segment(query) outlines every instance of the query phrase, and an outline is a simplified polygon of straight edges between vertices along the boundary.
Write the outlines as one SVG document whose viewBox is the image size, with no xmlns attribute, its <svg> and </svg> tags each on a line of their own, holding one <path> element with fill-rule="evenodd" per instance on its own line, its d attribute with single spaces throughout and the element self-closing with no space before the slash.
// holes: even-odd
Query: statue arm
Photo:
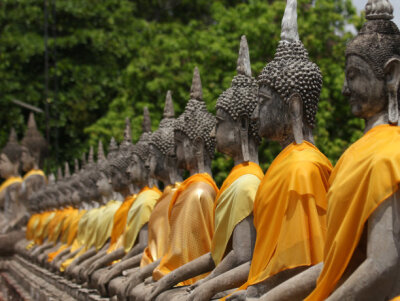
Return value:
<svg viewBox="0 0 400 301">
<path fill-rule="evenodd" d="M 315 288 L 318 277 L 323 268 L 323 264 L 322 262 L 315 265 L 300 273 L 279 285 L 275 287 L 261 297 L 259 300 L 266 301 L 298 301 L 302 300 L 310 294 Z"/>
<path fill-rule="evenodd" d="M 118 249 L 108 254 L 104 253 L 103 256 L 96 258 L 96 259 L 90 266 L 87 273 L 89 275 L 93 273 L 95 271 L 113 262 L 113 261 L 121 259 L 125 254 L 123 247 Z"/>
<path fill-rule="evenodd" d="M 121 261 L 113 265 L 113 267 L 105 274 L 100 279 L 98 283 L 98 287 L 102 295 L 106 294 L 107 290 L 106 287 L 111 280 L 121 275 L 124 270 L 128 269 L 133 268 L 139 265 L 142 257 L 142 254 L 140 254 Z"/>
<path fill-rule="evenodd" d="M 253 220 L 253 215 L 251 214 L 239 223 L 238 223 L 233 232 L 232 237 L 232 250 L 228 253 L 211 273 L 207 277 L 202 280 L 198 281 L 199 285 L 224 273 L 231 270 L 236 267 L 242 264 L 251 260 L 255 242 L 256 238 L 256 231 L 254 227 Z M 197 283 L 193 286 L 198 286 Z"/>
<path fill-rule="evenodd" d="M 95 247 L 91 247 L 90 249 L 75 259 L 73 261 L 67 268 L 66 270 L 66 274 L 70 274 L 73 270 L 75 267 L 88 258 L 96 254 L 96 250 Z"/>
<path fill-rule="evenodd" d="M 189 296 L 188 300 L 192 301 L 197 300 L 209 300 L 215 295 L 220 292 L 239 287 L 244 284 L 247 280 L 250 269 L 250 261 L 249 261 L 233 269 L 210 280 L 200 285 L 199 287 L 195 288 Z"/>
<path fill-rule="evenodd" d="M 124 257 L 124 259 L 126 258 L 130 258 L 139 254 L 140 253 L 142 253 L 146 247 L 148 242 L 148 226 L 146 223 L 141 229 L 138 235 L 138 241 L 134 246 Z"/>
<path fill-rule="evenodd" d="M 166 275 L 157 282 L 153 289 L 150 299 L 152 300 L 161 293 L 170 288 L 185 280 L 195 277 L 210 271 L 216 266 L 212 258 L 211 253 L 207 253 L 184 265 L 178 268 Z"/>
<path fill-rule="evenodd" d="M 396 270 L 398 257 L 395 234 L 399 230 L 394 228 L 393 226 L 397 216 L 400 197 L 398 192 L 386 200 L 377 208 L 368 220 L 368 230 L 367 257 L 364 261 L 341 286 L 336 289 L 327 300 L 331 301 L 338 300 L 343 300 L 350 298 L 369 300 L 377 300 L 391 291 L 394 279 L 393 274 Z"/>
</svg>

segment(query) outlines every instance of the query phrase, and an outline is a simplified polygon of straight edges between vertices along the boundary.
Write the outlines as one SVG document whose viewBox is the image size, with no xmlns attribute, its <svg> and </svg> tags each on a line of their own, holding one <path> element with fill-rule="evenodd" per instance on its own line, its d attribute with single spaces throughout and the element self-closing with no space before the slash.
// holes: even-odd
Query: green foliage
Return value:
<svg viewBox="0 0 400 301">
<path fill-rule="evenodd" d="M 50 73 L 52 84 L 57 74 L 58 82 L 57 98 L 52 85 L 50 94 L 52 153 L 48 163 L 52 166 L 79 156 L 89 145 L 96 145 L 98 138 L 107 143 L 112 135 L 121 141 L 125 116 L 131 117 L 134 141 L 140 136 L 143 106 L 148 106 L 152 117 L 152 125 L 155 130 L 162 114 L 166 90 L 172 90 L 176 114 L 181 113 L 189 96 L 192 73 L 195 66 L 199 67 L 202 79 L 204 98 L 210 111 L 215 111 L 214 107 L 219 94 L 229 87 L 235 72 L 240 36 L 246 34 L 249 43 L 253 74 L 257 76 L 266 63 L 273 58 L 280 36 L 280 25 L 286 1 L 249 0 L 245 1 L 207 1 L 173 0 L 151 1 L 107 0 L 99 1 L 57 0 L 56 5 L 56 26 L 57 40 L 49 39 L 50 50 L 56 44 L 57 70 L 52 63 Z M 346 29 L 346 24 L 354 24 L 358 29 L 360 22 L 350 0 L 316 0 L 313 6 L 310 0 L 298 0 L 298 12 L 299 34 L 313 61 L 319 65 L 323 73 L 324 81 L 315 133 L 317 145 L 334 163 L 346 147 L 361 135 L 362 122 L 350 115 L 347 103 L 340 93 L 344 77 L 344 53 L 346 42 L 353 36 Z M 0 83 L 0 104 L 2 108 L 0 115 L 3 125 L 0 131 L 0 145 L 4 144 L 11 125 L 22 135 L 28 113 L 9 102 L 14 98 L 43 107 L 44 80 L 43 75 L 43 0 L 4 0 L 0 5 L 0 72 L 2 79 Z M 212 164 L 216 180 L 220 183 L 229 171 L 233 162 L 218 154 Z M 260 148 L 260 159 L 263 168 L 267 168 L 280 148 L 276 144 L 263 142 Z M 44 116 L 37 116 L 38 123 L 44 131 Z M 55 156 L 55 140 L 58 136 L 59 156 Z M 55 60 L 51 54 L 51 63 Z"/>
</svg>

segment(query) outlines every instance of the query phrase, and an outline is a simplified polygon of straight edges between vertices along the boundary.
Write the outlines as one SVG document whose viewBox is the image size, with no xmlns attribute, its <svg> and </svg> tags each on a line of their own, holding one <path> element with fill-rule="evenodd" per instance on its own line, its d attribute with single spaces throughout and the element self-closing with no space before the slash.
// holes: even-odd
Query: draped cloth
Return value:
<svg viewBox="0 0 400 301">
<path fill-rule="evenodd" d="M 36 245 L 39 245 L 43 243 L 43 242 L 47 237 L 48 232 L 47 227 L 50 221 L 54 218 L 55 214 L 55 211 L 47 211 L 40 214 L 40 219 L 36 230 L 34 234 L 34 240 Z"/>
<path fill-rule="evenodd" d="M 30 176 L 35 175 L 39 175 L 43 177 L 46 181 L 47 183 L 47 178 L 45 174 L 42 170 L 38 169 L 32 169 L 23 176 L 23 180 L 25 180 Z"/>
<path fill-rule="evenodd" d="M 9 178 L 2 183 L 0 187 L 0 194 L 4 190 L 10 186 L 15 183 L 20 183 L 22 182 L 22 178 L 20 177 L 11 177 Z"/>
<path fill-rule="evenodd" d="M 69 231 L 71 230 L 72 224 L 76 218 L 79 214 L 79 210 L 74 208 L 72 208 L 70 212 L 70 213 L 67 214 L 63 223 L 62 232 L 60 238 L 60 242 L 64 243 L 55 251 L 48 254 L 48 258 L 47 260 L 48 262 L 52 262 L 57 255 L 69 247 L 68 242 L 67 244 L 68 240 Z"/>
<path fill-rule="evenodd" d="M 161 191 L 156 187 L 149 188 L 147 187 L 138 194 L 138 195 L 128 212 L 126 228 L 123 238 L 123 246 L 126 253 L 129 252 L 134 245 L 137 239 L 139 233 L 142 228 L 149 220 L 152 211 L 157 201 L 161 195 Z"/>
<path fill-rule="evenodd" d="M 251 162 L 246 162 L 237 165 L 233 168 L 228 176 L 223 183 L 216 197 L 214 204 L 214 231 L 211 250 L 212 257 L 216 266 L 220 263 L 226 251 L 226 248 L 236 225 L 251 214 L 253 210 L 254 199 L 260 183 L 264 175 L 258 164 Z"/>
<path fill-rule="evenodd" d="M 153 210 L 149 219 L 148 228 L 148 244 L 143 253 L 140 266 L 142 268 L 155 261 L 162 257 L 166 253 L 167 249 L 167 244 L 169 232 L 169 227 L 168 216 L 169 204 L 177 188 L 179 187 L 180 183 L 175 183 L 175 185 L 170 185 L 165 188 L 162 195 L 158 200 Z"/>
<path fill-rule="evenodd" d="M 158 280 L 172 271 L 206 253 L 210 252 L 213 233 L 213 205 L 218 189 L 210 174 L 195 174 L 184 181 L 178 188 L 172 198 L 169 207 L 169 220 L 170 230 L 166 255 L 163 256 L 159 265 L 153 272 L 153 279 Z M 201 275 L 182 282 L 178 285 L 190 285 L 205 276 Z"/>
<path fill-rule="evenodd" d="M 97 216 L 96 228 L 95 233 L 95 238 L 94 242 L 89 245 L 89 247 L 94 246 L 98 252 L 105 244 L 109 238 L 110 238 L 113 226 L 113 219 L 116 212 L 123 202 L 113 200 L 108 202 L 105 206 L 102 206 L 100 211 Z"/>
<path fill-rule="evenodd" d="M 381 125 L 373 128 L 346 150 L 334 168 L 330 181 L 331 186 L 328 193 L 328 207 L 327 218 L 328 230 L 324 253 L 324 267 L 318 279 L 316 288 L 305 300 L 325 300 L 335 288 L 346 268 L 359 242 L 364 228 L 370 216 L 381 203 L 397 191 L 400 180 L 400 126 Z"/>
<path fill-rule="evenodd" d="M 31 216 L 27 224 L 26 231 L 26 238 L 29 242 L 29 240 L 33 240 L 35 231 L 40 221 L 40 213 L 36 213 Z"/>
<path fill-rule="evenodd" d="M 73 208 L 71 207 L 67 207 L 67 208 L 56 210 L 55 216 L 49 223 L 49 227 L 48 225 L 49 231 L 48 238 L 49 242 L 51 242 L 56 243 L 56 242 L 60 236 L 61 235 L 65 220 L 66 220 L 67 216 L 72 214 Z"/>
<path fill-rule="evenodd" d="M 254 204 L 254 223 L 257 233 L 257 237 L 249 274 L 248 281 L 239 289 L 244 289 L 251 285 L 259 283 L 284 270 L 304 266 L 311 266 L 323 260 L 323 249 L 326 233 L 326 215 L 327 203 L 326 194 L 329 187 L 329 178 L 332 166 L 328 159 L 311 143 L 304 142 L 300 144 L 291 143 L 273 161 L 262 181 L 257 192 Z"/>
<path fill-rule="evenodd" d="M 75 251 L 80 248 L 82 249 L 73 257 L 66 260 L 62 263 L 60 267 L 60 271 L 62 272 L 77 258 L 86 252 L 90 247 L 94 245 L 96 238 L 96 234 L 97 222 L 102 210 L 105 207 L 103 206 L 99 208 L 94 208 L 89 210 L 81 217 L 79 221 L 76 240 L 72 244 L 71 249 L 71 253 Z"/>
<path fill-rule="evenodd" d="M 110 245 L 108 249 L 107 250 L 107 254 L 108 254 L 114 251 L 118 248 L 117 245 L 118 240 L 124 232 L 126 225 L 128 213 L 130 208 L 135 200 L 137 196 L 137 194 L 132 194 L 134 195 L 127 196 L 122 204 L 118 209 L 115 214 L 113 220 L 113 225 L 111 234 Z"/>
</svg>

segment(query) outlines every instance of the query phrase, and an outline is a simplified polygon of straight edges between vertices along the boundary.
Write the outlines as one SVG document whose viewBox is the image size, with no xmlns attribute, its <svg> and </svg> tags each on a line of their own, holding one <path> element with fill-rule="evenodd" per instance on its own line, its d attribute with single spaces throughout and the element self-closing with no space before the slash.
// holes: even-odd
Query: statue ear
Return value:
<svg viewBox="0 0 400 301">
<path fill-rule="evenodd" d="M 296 144 L 300 144 L 302 143 L 304 139 L 303 134 L 303 105 L 302 100 L 300 94 L 296 93 L 293 93 L 289 98 L 288 103 L 289 101 L 290 120 L 291 118 L 292 127 L 294 138 Z"/>
<path fill-rule="evenodd" d="M 398 108 L 398 92 L 400 80 L 400 58 L 394 57 L 390 59 L 387 62 L 384 67 L 386 85 L 389 96 L 388 103 L 388 118 L 390 124 L 398 124 L 399 115 Z"/>
<path fill-rule="evenodd" d="M 249 147 L 248 136 L 249 120 L 247 116 L 245 115 L 241 115 L 239 119 L 240 125 L 240 134 L 241 146 L 243 158 L 244 161 L 246 162 L 250 160 Z"/>
<path fill-rule="evenodd" d="M 202 138 L 200 137 L 196 137 L 193 143 L 194 145 L 196 158 L 197 158 L 198 171 L 200 172 L 204 172 L 204 142 Z"/>
</svg>

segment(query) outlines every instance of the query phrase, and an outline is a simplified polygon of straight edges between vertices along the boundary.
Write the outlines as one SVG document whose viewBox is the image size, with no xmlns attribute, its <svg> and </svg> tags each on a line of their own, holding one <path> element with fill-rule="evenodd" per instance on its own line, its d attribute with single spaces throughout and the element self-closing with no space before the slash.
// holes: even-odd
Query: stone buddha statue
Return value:
<svg viewBox="0 0 400 301">
<path fill-rule="evenodd" d="M 145 106 L 144 110 L 142 127 L 143 132 L 138 142 L 129 148 L 128 158 L 123 160 L 128 178 L 130 182 L 140 189 L 139 193 L 125 200 L 130 207 L 123 210 L 117 215 L 123 223 L 121 226 L 115 223 L 115 232 L 114 243 L 108 251 L 108 255 L 100 262 L 102 266 L 116 259 L 123 259 L 111 267 L 107 273 L 96 272 L 97 275 L 93 275 L 92 287 L 98 287 L 103 295 L 107 293 L 107 288 L 109 281 L 116 277 L 121 275 L 123 270 L 136 266 L 140 263 L 141 254 L 147 245 L 148 227 L 148 222 L 152 211 L 161 194 L 157 186 L 156 180 L 150 175 L 148 170 L 144 167 L 149 155 L 149 144 L 152 135 L 151 130 L 151 122 L 148 109 Z M 100 263 L 98 262 L 90 268 L 95 270 Z"/>
<path fill-rule="evenodd" d="M 24 232 L 20 229 L 25 225 L 26 221 L 25 216 L 26 210 L 22 203 L 18 199 L 22 180 L 19 174 L 19 168 L 21 152 L 21 148 L 17 141 L 17 137 L 14 129 L 12 129 L 10 133 L 9 139 L 5 147 L 1 150 L 0 157 L 0 175 L 5 181 L 0 186 L 0 208 L 2 209 L 0 213 L 0 255 L 5 256 L 9 256 L 13 254 L 15 250 L 14 247 L 17 242 L 24 237 Z"/>
<path fill-rule="evenodd" d="M 107 249 L 112 227 L 113 219 L 114 214 L 121 204 L 121 200 L 116 200 L 106 199 L 108 197 L 113 196 L 112 192 L 106 192 L 107 197 L 106 197 L 101 195 L 97 185 L 97 181 L 99 178 L 99 174 L 98 165 L 93 162 L 93 148 L 91 148 L 88 163 L 85 169 L 85 176 L 83 181 L 92 192 L 89 196 L 92 200 L 95 198 L 96 207 L 90 210 L 92 211 L 92 216 L 90 229 L 91 233 L 85 243 L 85 251 L 78 255 L 68 267 L 66 271 L 67 275 L 79 283 L 83 282 L 83 279 L 79 276 L 82 269 L 88 267 L 93 260 Z M 98 150 L 98 161 L 103 161 L 102 152 Z"/>
<path fill-rule="evenodd" d="M 209 252 L 211 248 L 213 229 L 213 205 L 218 189 L 211 176 L 211 161 L 213 157 L 215 145 L 215 137 L 210 135 L 217 121 L 214 116 L 208 112 L 203 98 L 199 70 L 195 67 L 189 101 L 186 106 L 184 111 L 176 121 L 174 133 L 175 146 L 178 166 L 189 171 L 190 177 L 180 184 L 172 198 L 169 207 L 169 223 L 170 229 L 167 250 L 150 277 L 126 294 L 134 300 L 145 300 L 157 286 L 157 282 L 171 272 L 191 261 Z M 180 283 L 186 285 L 192 284 L 205 276 L 197 276 Z"/>
<path fill-rule="evenodd" d="M 176 121 L 174 117 L 174 109 L 170 90 L 166 95 L 163 118 L 160 122 L 159 127 L 151 136 L 149 143 L 149 155 L 145 164 L 150 176 L 160 181 L 164 184 L 164 190 L 153 210 L 149 219 L 148 226 L 148 234 L 147 245 L 141 257 L 134 264 L 130 265 L 129 275 L 127 267 L 125 268 L 126 276 L 122 276 L 114 279 L 110 282 L 108 292 L 110 297 L 118 293 L 121 297 L 125 296 L 127 291 L 134 287 L 146 278 L 151 276 L 154 269 L 160 263 L 160 259 L 166 252 L 167 243 L 169 231 L 168 214 L 169 203 L 179 185 L 182 179 L 176 163 L 174 136 L 174 125 Z"/>
<path fill-rule="evenodd" d="M 315 124 L 315 119 L 322 83 L 322 77 L 318 66 L 309 60 L 307 52 L 299 38 L 297 30 L 297 0 L 288 0 L 282 22 L 281 40 L 274 58 L 262 71 L 258 78 L 258 105 L 253 115 L 259 122 L 259 132 L 262 137 L 279 142 L 283 149 L 271 164 L 258 189 L 254 203 L 254 224 L 257 236 L 251 262 L 232 272 L 236 278 L 242 273 L 247 275 L 247 281 L 233 294 L 225 300 L 243 300 L 250 297 L 259 297 L 282 282 L 322 261 L 326 232 L 327 193 L 332 166 L 328 159 L 313 144 L 312 130 Z"/>
<path fill-rule="evenodd" d="M 217 150 L 233 158 L 235 166 L 221 187 L 214 203 L 215 211 L 214 233 L 210 252 L 176 269 L 158 281 L 157 288 L 153 291 L 152 299 L 164 290 L 176 285 L 180 282 L 205 273 L 212 271 L 208 276 L 192 285 L 189 290 L 185 289 L 168 291 L 158 296 L 157 300 L 170 300 L 183 298 L 185 294 L 187 299 L 198 300 L 209 300 L 218 292 L 237 287 L 240 283 L 236 283 L 234 279 L 223 277 L 224 273 L 246 262 L 250 261 L 256 235 L 253 225 L 253 203 L 257 189 L 264 175 L 258 164 L 258 146 L 260 139 L 258 132 L 257 122 L 250 119 L 257 104 L 257 94 L 258 88 L 255 78 L 252 77 L 247 39 L 243 35 L 240 44 L 237 66 L 237 75 L 233 78 L 231 86 L 219 96 L 216 106 L 217 123 L 214 132 L 216 139 Z"/>
<path fill-rule="evenodd" d="M 17 141 L 17 136 L 15 130 L 11 129 L 8 142 L 1 151 L 0 156 L 0 176 L 5 180 L 0 187 L 0 206 L 3 210 L 2 214 L 1 229 L 1 233 L 5 233 L 11 231 L 11 229 L 15 229 L 18 225 L 25 213 L 25 210 L 19 210 L 24 208 L 22 203 L 19 201 L 18 197 L 21 186 L 22 180 L 19 174 L 20 161 L 21 155 L 21 147 Z"/>
<path fill-rule="evenodd" d="M 126 197 L 132 194 L 132 186 L 128 180 L 126 180 L 126 170 L 129 163 L 128 155 L 131 144 L 131 137 L 130 122 L 127 118 L 124 133 L 124 140 L 118 149 L 114 150 L 115 141 L 113 138 L 110 144 L 109 161 L 106 159 L 99 143 L 98 158 L 98 162 L 96 168 L 88 175 L 97 186 L 98 189 L 102 195 L 103 205 L 113 200 L 121 200 L 121 194 L 126 200 Z M 85 255 L 86 258 L 78 264 L 73 273 L 75 278 L 78 283 L 83 283 L 88 281 L 89 268 L 93 263 L 105 257 L 111 242 L 109 242 L 100 249 L 89 251 L 91 255 Z M 110 230 L 107 234 L 107 241 L 108 241 L 112 233 L 112 229 L 114 221 L 114 217 L 108 216 L 106 228 Z M 117 213 L 119 209 L 115 212 Z"/>
<path fill-rule="evenodd" d="M 47 148 L 47 143 L 42 134 L 38 131 L 33 113 L 30 113 L 26 132 L 21 142 L 22 148 L 21 162 L 23 171 L 26 173 L 23 178 L 23 182 L 21 192 L 20 199 L 27 201 L 32 193 L 38 190 L 46 184 L 47 180 L 45 175 L 40 168 L 43 159 L 43 155 Z"/>
<path fill-rule="evenodd" d="M 400 74 L 400 31 L 392 21 L 393 9 L 388 0 L 369 0 L 365 10 L 367 20 L 356 37 L 347 44 L 346 53 L 345 81 L 343 87 L 343 94 L 349 98 L 351 110 L 354 115 L 365 120 L 364 136 L 348 148 L 340 158 L 333 170 L 330 180 L 331 185 L 328 193 L 327 232 L 323 262 L 280 285 L 260 299 L 264 300 L 389 300 L 400 294 L 399 281 L 399 203 L 400 197 L 398 188 L 399 178 L 396 173 L 399 168 L 400 152 L 400 130 L 398 126 L 398 110 Z"/>
</svg>

